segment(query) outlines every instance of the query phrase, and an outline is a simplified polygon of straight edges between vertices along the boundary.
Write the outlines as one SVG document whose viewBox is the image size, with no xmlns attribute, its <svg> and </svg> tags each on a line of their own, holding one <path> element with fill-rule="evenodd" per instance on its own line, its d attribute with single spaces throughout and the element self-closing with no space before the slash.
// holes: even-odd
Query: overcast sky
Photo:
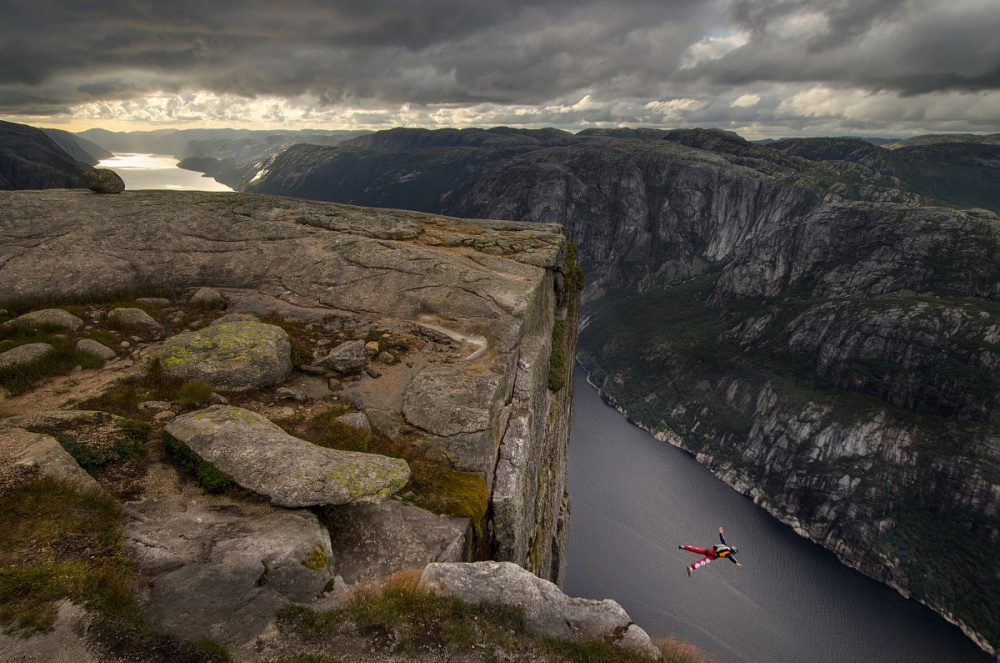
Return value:
<svg viewBox="0 0 1000 663">
<path fill-rule="evenodd" d="M 398 126 L 553 126 L 573 130 L 596 126 L 721 127 L 751 138 L 803 135 L 908 135 L 949 132 L 1000 133 L 1000 0 L 4 0 L 0 0 L 0 119 L 79 131 L 94 126 L 118 130 L 170 127 L 322 128 L 377 129 Z"/>
</svg>

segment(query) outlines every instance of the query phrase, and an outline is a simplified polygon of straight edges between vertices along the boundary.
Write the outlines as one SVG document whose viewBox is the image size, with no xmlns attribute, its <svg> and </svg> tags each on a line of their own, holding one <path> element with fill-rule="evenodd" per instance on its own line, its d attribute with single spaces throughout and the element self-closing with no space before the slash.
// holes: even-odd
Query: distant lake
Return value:
<svg viewBox="0 0 1000 663">
<path fill-rule="evenodd" d="M 98 162 L 97 167 L 111 169 L 120 175 L 125 182 L 126 190 L 151 189 L 163 189 L 209 191 L 234 191 L 229 187 L 199 173 L 179 168 L 179 161 L 170 155 L 124 153 Z"/>
<path fill-rule="evenodd" d="M 618 600 L 636 623 L 654 637 L 674 636 L 697 646 L 721 663 L 983 663 L 994 661 L 956 628 L 925 607 L 841 564 L 830 552 L 800 536 L 719 480 L 687 453 L 654 438 L 604 403 L 577 367 L 569 461 L 569 488 L 572 501 L 566 592 L 572 596 Z M 718 526 L 725 525 L 727 542 L 738 547 L 742 568 L 721 560 L 687 575 L 685 568 L 699 557 L 677 548 L 683 543 L 707 548 L 718 541 Z"/>
</svg>

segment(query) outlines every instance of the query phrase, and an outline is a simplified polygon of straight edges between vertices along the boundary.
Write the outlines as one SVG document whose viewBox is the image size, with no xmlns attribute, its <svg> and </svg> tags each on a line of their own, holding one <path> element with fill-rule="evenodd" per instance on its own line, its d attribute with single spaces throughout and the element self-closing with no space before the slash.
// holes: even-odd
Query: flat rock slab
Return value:
<svg viewBox="0 0 1000 663">
<path fill-rule="evenodd" d="M 399 571 L 423 567 L 432 562 L 461 562 L 471 529 L 469 519 L 437 515 L 420 508 L 394 501 L 388 501 L 378 505 L 331 507 L 324 511 L 325 521 L 330 531 L 331 543 L 336 555 L 336 573 L 350 584 L 385 578 Z"/>
<path fill-rule="evenodd" d="M 32 331 L 44 327 L 53 327 L 73 331 L 77 331 L 84 326 L 84 320 L 61 309 L 45 309 L 22 315 L 4 324 L 4 328 Z"/>
<path fill-rule="evenodd" d="M 329 563 L 332 558 L 328 535 L 314 514 L 307 511 L 291 511 L 260 505 L 250 507 L 211 499 L 192 487 L 181 487 L 175 492 L 128 504 L 124 535 L 139 574 L 146 579 L 146 588 L 139 597 L 144 614 L 157 628 L 193 642 L 206 637 L 231 649 L 237 660 L 254 661 L 253 648 L 258 639 L 275 632 L 275 612 L 289 602 L 311 604 L 333 578 Z"/>
<path fill-rule="evenodd" d="M 290 435 L 261 415 L 248 410 L 224 405 L 218 405 L 175 418 L 164 430 L 184 443 L 203 459 L 231 477 L 242 487 L 268 497 L 274 505 L 288 507 L 379 503 L 401 489 L 409 481 L 410 471 L 405 461 L 379 455 L 326 449 Z"/>
<path fill-rule="evenodd" d="M 61 445 L 56 439 L 50 436 L 16 428 L 0 429 L 0 444 L 13 451 L 14 464 L 36 469 L 41 475 L 69 480 L 83 490 L 101 490 L 101 486 L 91 477 Z"/>
<path fill-rule="evenodd" d="M 183 333 L 165 340 L 159 356 L 165 375 L 186 380 L 203 380 L 222 390 L 238 391 L 275 385 L 286 379 L 292 371 L 291 346 L 287 333 L 278 326 L 249 321 L 239 321 L 207 326 L 201 330 Z"/>
<path fill-rule="evenodd" d="M 568 597 L 553 583 L 540 578 L 511 562 L 479 562 L 475 563 L 437 563 L 427 565 L 421 577 L 421 583 L 430 588 L 474 604 L 482 602 L 523 607 L 528 627 L 539 635 L 566 639 L 597 640 L 607 638 L 620 639 L 632 622 L 628 615 L 618 603 L 609 599 L 603 601 Z"/>
<path fill-rule="evenodd" d="M 25 365 L 43 358 L 50 353 L 54 351 L 54 347 L 46 343 L 31 343 L 16 347 L 0 354 L 0 369 L 5 368 L 12 368 Z"/>
</svg>

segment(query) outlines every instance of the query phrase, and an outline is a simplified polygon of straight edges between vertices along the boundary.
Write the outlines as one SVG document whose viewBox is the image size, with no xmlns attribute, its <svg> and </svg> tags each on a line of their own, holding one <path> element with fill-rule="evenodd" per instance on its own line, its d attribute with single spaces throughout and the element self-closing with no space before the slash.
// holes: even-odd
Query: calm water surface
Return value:
<svg viewBox="0 0 1000 663">
<path fill-rule="evenodd" d="M 113 158 L 100 161 L 96 167 L 111 169 L 118 173 L 125 182 L 126 190 L 153 189 L 195 190 L 200 191 L 232 191 L 231 188 L 197 172 L 177 168 L 178 160 L 169 155 L 149 154 L 116 154 Z"/>
<path fill-rule="evenodd" d="M 714 477 L 690 456 L 628 423 L 617 411 L 602 402 L 577 368 L 569 468 L 569 487 L 572 499 L 569 560 L 564 590 L 571 596 L 614 599 L 654 638 L 671 635 L 695 645 L 721 662 L 754 663 L 988 663 L 993 660 L 953 626 L 924 607 L 840 564 L 830 552 L 804 539 Z M 684 568 L 699 557 L 677 548 L 682 543 L 706 548 L 717 542 L 719 525 L 725 526 L 728 544 L 738 547 L 742 568 L 722 559 L 687 576 Z"/>
</svg>

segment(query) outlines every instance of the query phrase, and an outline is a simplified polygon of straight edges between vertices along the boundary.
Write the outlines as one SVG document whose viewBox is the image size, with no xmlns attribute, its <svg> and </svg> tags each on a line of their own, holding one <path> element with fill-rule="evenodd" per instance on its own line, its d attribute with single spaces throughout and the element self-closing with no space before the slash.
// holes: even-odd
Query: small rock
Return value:
<svg viewBox="0 0 1000 663">
<path fill-rule="evenodd" d="M 189 301 L 192 304 L 202 303 L 207 304 L 216 304 L 224 302 L 225 298 L 218 291 L 211 288 L 204 287 L 196 291 Z"/>
<path fill-rule="evenodd" d="M 77 351 L 82 352 L 96 356 L 106 361 L 114 358 L 116 355 L 115 351 L 100 343 L 91 339 L 81 339 L 77 342 L 75 347 Z"/>
<path fill-rule="evenodd" d="M 137 406 L 139 410 L 157 410 L 162 411 L 167 410 L 171 407 L 171 403 L 166 401 L 144 401 Z"/>
<path fill-rule="evenodd" d="M 78 373 L 82 372 L 83 368 L 81 365 L 76 365 L 78 366 L 74 366 L 71 370 L 71 373 Z"/>
<path fill-rule="evenodd" d="M 275 416 L 280 419 L 281 418 L 287 418 L 295 416 L 295 410 L 290 407 L 283 407 L 276 410 Z"/>
<path fill-rule="evenodd" d="M 379 352 L 379 343 L 376 341 L 371 341 L 365 344 L 365 350 L 367 354 L 371 357 L 376 356 Z"/>
<path fill-rule="evenodd" d="M 230 401 L 222 395 L 214 392 L 209 396 L 209 404 L 228 405 Z"/>
<path fill-rule="evenodd" d="M 343 390 L 343 385 L 338 379 L 334 378 L 330 378 L 328 382 L 328 387 L 331 392 L 338 392 Z"/>
<path fill-rule="evenodd" d="M 318 365 L 313 364 L 309 365 L 302 365 L 298 366 L 298 369 L 303 372 L 312 375 L 322 376 L 326 373 L 326 369 Z"/>
<path fill-rule="evenodd" d="M 86 188 L 100 194 L 119 194 L 125 191 L 125 184 L 123 180 L 115 171 L 108 169 L 93 169 L 82 174 L 80 180 Z"/>
<path fill-rule="evenodd" d="M 157 413 L 153 418 L 153 422 L 159 424 L 173 419 L 176 415 L 174 412 L 167 410 Z"/>
<path fill-rule="evenodd" d="M 130 368 L 134 365 L 134 361 L 131 359 L 126 359 L 121 365 L 125 368 Z"/>
<path fill-rule="evenodd" d="M 342 374 L 350 374 L 360 372 L 368 366 L 368 358 L 363 340 L 344 342 L 335 348 L 321 361 L 322 365 Z"/>
<path fill-rule="evenodd" d="M 309 400 L 307 395 L 299 391 L 285 387 L 275 390 L 275 397 L 281 400 L 293 400 L 297 402 L 306 402 Z"/>
<path fill-rule="evenodd" d="M 398 362 L 397 361 L 396 357 L 387 351 L 383 351 L 378 354 L 378 360 L 383 363 L 388 365 L 392 365 Z"/>
<path fill-rule="evenodd" d="M 316 341 L 316 345 L 319 347 L 324 347 L 330 345 L 331 341 L 328 339 L 320 339 Z"/>
<path fill-rule="evenodd" d="M 129 341 L 123 341 L 119 344 L 121 348 L 125 349 L 129 348 L 131 344 L 130 343 Z"/>
<path fill-rule="evenodd" d="M 144 329 L 159 329 L 162 325 L 140 308 L 117 308 L 108 313 L 108 323 L 113 326 L 118 328 L 127 329 L 139 328 Z"/>
<path fill-rule="evenodd" d="M 372 378 L 380 378 L 382 374 L 381 372 L 374 368 L 370 368 L 365 372 Z"/>
<path fill-rule="evenodd" d="M 366 434 L 366 441 L 370 441 L 372 437 L 372 428 L 368 418 L 363 412 L 353 412 L 336 417 L 336 421 L 348 426 L 364 431 Z"/>
</svg>

